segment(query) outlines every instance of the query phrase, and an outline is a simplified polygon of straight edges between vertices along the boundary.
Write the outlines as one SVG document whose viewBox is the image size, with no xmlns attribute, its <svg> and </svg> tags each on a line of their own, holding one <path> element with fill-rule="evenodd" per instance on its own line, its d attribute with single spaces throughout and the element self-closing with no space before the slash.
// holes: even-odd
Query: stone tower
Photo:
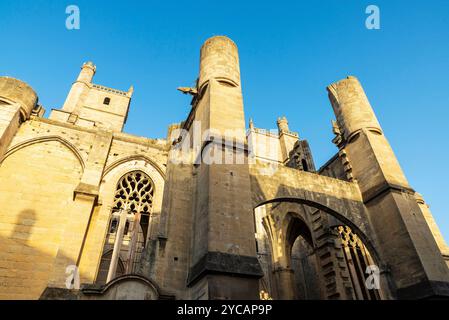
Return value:
<svg viewBox="0 0 449 320">
<path fill-rule="evenodd" d="M 224 155 L 220 164 L 203 162 L 195 168 L 195 174 L 198 180 L 195 203 L 192 264 L 189 276 L 189 287 L 202 286 L 208 288 L 208 296 L 212 299 L 221 299 L 258 298 L 258 278 L 262 275 L 256 256 L 253 217 L 250 201 L 251 196 L 246 144 L 245 129 L 238 51 L 235 43 L 226 37 L 218 36 L 207 40 L 201 48 L 200 67 L 197 98 L 193 107 L 194 121 L 200 121 L 203 135 L 206 130 L 211 132 L 201 146 L 201 154 L 221 153 L 231 159 L 236 159 L 230 163 L 225 163 Z M 236 160 L 243 157 L 243 162 L 237 165 Z"/>
<path fill-rule="evenodd" d="M 83 64 L 80 72 L 76 80 L 73 84 L 61 110 L 53 110 L 49 118 L 86 127 L 99 127 L 107 130 L 122 131 L 127 118 L 128 111 L 133 91 L 132 85 L 127 92 L 110 88 L 93 83 L 93 78 L 96 72 L 96 66 L 90 61 Z"/>
<path fill-rule="evenodd" d="M 368 218 L 379 241 L 380 253 L 387 262 L 399 298 L 419 298 L 429 295 L 439 296 L 447 294 L 449 287 L 447 281 L 449 277 L 448 268 L 441 257 L 441 253 L 415 197 L 415 191 L 411 188 L 383 131 L 357 78 L 351 76 L 345 79 L 328 86 L 329 97 L 336 116 L 340 134 L 339 146 L 340 152 L 348 162 L 348 170 L 360 189 L 367 212 Z"/>
<path fill-rule="evenodd" d="M 80 72 L 78 77 L 74 83 L 73 83 L 62 109 L 67 112 L 75 114 L 79 114 L 82 105 L 90 89 L 91 84 L 96 71 L 96 66 L 90 61 L 83 64 Z"/>
</svg>

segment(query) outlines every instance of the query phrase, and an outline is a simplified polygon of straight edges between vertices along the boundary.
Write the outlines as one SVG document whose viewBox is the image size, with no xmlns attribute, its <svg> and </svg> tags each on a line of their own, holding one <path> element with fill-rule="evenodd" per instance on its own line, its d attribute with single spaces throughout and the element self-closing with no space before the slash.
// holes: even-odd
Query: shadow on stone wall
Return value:
<svg viewBox="0 0 449 320">
<path fill-rule="evenodd" d="M 0 300 L 15 300 L 19 299 L 32 300 L 40 299 L 46 289 L 53 271 L 56 252 L 53 256 L 43 248 L 38 247 L 46 244 L 36 244 L 41 235 L 47 233 L 45 229 L 40 230 L 35 227 L 36 221 L 36 212 L 32 209 L 25 209 L 19 213 L 14 223 L 14 227 L 7 237 L 0 237 Z M 65 274 L 65 269 L 60 271 Z"/>
</svg>

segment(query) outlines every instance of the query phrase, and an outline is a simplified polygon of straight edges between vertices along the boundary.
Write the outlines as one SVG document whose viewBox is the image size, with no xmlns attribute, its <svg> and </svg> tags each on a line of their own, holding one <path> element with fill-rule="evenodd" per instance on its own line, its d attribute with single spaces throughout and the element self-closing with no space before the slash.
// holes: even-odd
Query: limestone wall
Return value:
<svg viewBox="0 0 449 320">
<path fill-rule="evenodd" d="M 118 179 L 128 171 L 141 170 L 150 176 L 155 185 L 153 208 L 155 228 L 148 237 L 156 238 L 163 197 L 165 167 L 167 154 L 164 140 L 154 140 L 118 133 L 109 140 L 99 140 L 98 130 L 84 128 L 51 120 L 34 117 L 20 126 L 0 164 L 0 299 L 13 298 L 38 299 L 48 285 L 64 288 L 65 266 L 55 261 L 78 261 L 82 283 L 91 283 L 95 281 L 105 236 L 109 221 L 110 206 Z M 74 190 L 79 190 L 81 181 L 92 183 L 98 182 L 98 199 L 95 206 L 81 206 L 75 198 Z M 84 220 L 72 215 L 78 210 L 86 210 L 84 216 L 92 219 Z M 83 240 L 87 230 L 87 236 L 82 247 L 82 253 L 76 244 Z M 105 147 L 109 150 L 106 157 L 99 156 Z M 75 236 L 73 243 L 67 241 Z M 110 145 L 102 145 L 108 141 Z"/>
<path fill-rule="evenodd" d="M 8 156 L 2 163 L 0 167 L 0 265 L 0 299 L 37 299 L 45 288 L 50 278 L 52 267 L 61 239 L 64 235 L 64 225 L 70 217 L 70 210 L 73 200 L 73 191 L 79 182 L 83 169 L 79 160 L 68 147 L 59 141 L 54 140 L 34 143 L 20 149 Z M 19 135 L 24 133 L 19 131 Z"/>
</svg>

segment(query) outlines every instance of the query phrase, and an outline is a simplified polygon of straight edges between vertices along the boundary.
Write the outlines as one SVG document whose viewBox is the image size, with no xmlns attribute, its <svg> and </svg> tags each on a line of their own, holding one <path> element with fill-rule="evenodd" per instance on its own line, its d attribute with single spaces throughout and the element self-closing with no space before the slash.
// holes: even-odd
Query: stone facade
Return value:
<svg viewBox="0 0 449 320">
<path fill-rule="evenodd" d="M 336 118 L 333 127 L 338 153 L 317 171 L 308 142 L 291 130 L 285 116 L 277 119 L 278 130 L 272 131 L 257 128 L 251 119 L 247 128 L 245 123 L 237 46 L 229 38 L 218 36 L 207 40 L 201 48 L 199 77 L 195 88 L 178 88 L 191 96 L 191 111 L 184 122 L 170 126 L 166 139 L 152 139 L 122 133 L 134 90 L 121 91 L 92 83 L 97 68 L 91 61 L 84 64 L 61 109 L 52 110 L 48 119 L 43 117 L 45 111 L 32 88 L 20 80 L 0 76 L 0 299 L 370 299 L 417 299 L 449 297 L 449 250 L 422 196 L 414 191 L 408 183 L 358 80 L 351 76 L 327 87 Z"/>
</svg>

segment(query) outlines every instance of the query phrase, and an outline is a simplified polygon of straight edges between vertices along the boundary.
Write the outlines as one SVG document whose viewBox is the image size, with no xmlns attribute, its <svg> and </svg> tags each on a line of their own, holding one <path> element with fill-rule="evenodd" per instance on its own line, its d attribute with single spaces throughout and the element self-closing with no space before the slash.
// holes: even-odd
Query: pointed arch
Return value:
<svg viewBox="0 0 449 320">
<path fill-rule="evenodd" d="M 81 290 L 84 295 L 91 296 L 102 296 L 110 300 L 119 300 L 128 299 L 134 299 L 157 300 L 161 298 L 161 289 L 155 281 L 142 275 L 134 274 L 126 274 L 112 280 L 108 283 L 100 287 L 89 285 L 84 286 Z M 136 286 L 136 284 L 141 284 L 141 286 Z M 129 291 L 131 286 L 133 290 Z"/>
<path fill-rule="evenodd" d="M 129 274 L 137 272 L 142 253 L 146 245 L 151 223 L 151 216 L 153 208 L 153 201 L 155 186 L 153 179 L 143 171 L 139 170 L 132 170 L 120 176 L 116 183 L 111 205 L 110 221 L 103 247 L 103 251 L 102 262 L 105 256 L 109 252 L 117 250 L 118 256 L 126 257 L 121 261 L 124 268 L 123 272 L 119 274 L 112 274 L 112 278 L 125 274 Z M 116 267 L 121 262 L 114 259 L 108 266 L 108 272 L 101 268 L 101 262 L 97 277 L 104 281 L 105 275 Z M 119 216 L 124 209 L 127 213 L 124 222 Z M 115 228 L 112 227 L 115 221 Z"/>
<path fill-rule="evenodd" d="M 140 160 L 144 161 L 148 163 L 156 169 L 156 170 L 162 177 L 165 181 L 165 171 L 153 160 L 146 156 L 142 155 L 131 155 L 115 161 L 106 167 L 103 173 L 103 178 L 113 169 L 118 166 L 127 162 L 135 160 Z"/>
<path fill-rule="evenodd" d="M 76 147 L 71 143 L 67 140 L 59 136 L 52 135 L 50 136 L 46 136 L 38 137 L 23 141 L 13 146 L 5 153 L 4 157 L 0 161 L 0 165 L 7 158 L 16 152 L 26 147 L 30 146 L 34 144 L 46 142 L 51 141 L 56 141 L 60 143 L 69 149 L 75 156 L 78 160 L 81 166 L 83 172 L 85 168 L 85 163 L 81 155 Z"/>
<path fill-rule="evenodd" d="M 316 246 L 315 245 L 309 225 L 297 214 L 293 212 L 288 212 L 285 218 L 287 220 L 286 235 L 287 244 L 292 247 L 296 239 L 300 236 L 302 236 L 308 244 L 312 247 Z"/>
<path fill-rule="evenodd" d="M 354 233 L 361 239 L 370 252 L 375 261 L 380 265 L 382 260 L 381 260 L 380 256 L 375 247 L 374 241 L 372 235 L 371 230 L 364 224 L 358 224 L 344 215 L 327 206 L 323 205 L 322 203 L 316 202 L 309 200 L 304 199 L 300 197 L 280 197 L 267 200 L 255 205 L 255 208 L 259 207 L 266 204 L 280 202 L 287 202 L 303 204 L 320 210 L 334 217 L 338 220 L 345 225 L 349 226 Z"/>
</svg>

